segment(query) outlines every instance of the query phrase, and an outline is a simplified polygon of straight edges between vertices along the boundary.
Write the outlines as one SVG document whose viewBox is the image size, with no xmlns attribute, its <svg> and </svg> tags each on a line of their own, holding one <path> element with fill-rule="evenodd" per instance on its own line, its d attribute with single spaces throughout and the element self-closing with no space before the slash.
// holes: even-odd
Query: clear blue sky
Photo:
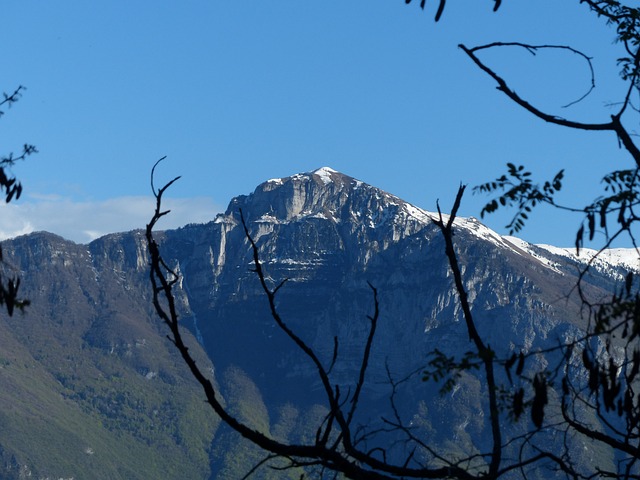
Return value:
<svg viewBox="0 0 640 480">
<path fill-rule="evenodd" d="M 612 111 L 605 104 L 622 99 L 615 60 L 622 52 L 612 42 L 615 34 L 576 0 L 505 1 L 496 14 L 491 0 L 450 0 L 440 23 L 433 23 L 435 1 L 424 11 L 401 0 L 358 0 L 196 1 L 112 2 L 7 0 L 2 5 L 0 90 L 9 92 L 20 83 L 28 88 L 23 98 L 0 119 L 1 152 L 17 151 L 24 142 L 34 143 L 41 152 L 14 168 L 26 190 L 17 207 L 1 209 L 0 235 L 45 229 L 82 242 L 107 232 L 143 227 L 149 215 L 149 171 L 158 157 L 169 156 L 160 169 L 160 180 L 184 176 L 170 193 L 175 213 L 165 227 L 212 219 L 236 195 L 249 193 L 262 181 L 328 166 L 384 189 L 427 210 L 434 210 L 437 198 L 447 210 L 460 182 L 474 185 L 503 174 L 506 162 L 526 164 L 541 181 L 567 168 L 565 202 L 581 206 L 596 195 L 604 172 L 632 166 L 612 134 L 576 132 L 543 123 L 514 105 L 497 91 L 494 84 L 457 48 L 458 42 L 471 46 L 498 40 L 575 46 L 594 58 L 597 90 L 585 101 L 569 109 L 560 108 L 588 90 L 590 78 L 586 64 L 573 54 L 548 53 L 534 57 L 522 51 L 503 51 L 484 56 L 527 98 L 554 113 L 580 120 L 606 121 Z M 545 209 L 540 211 L 520 236 L 532 242 L 571 246 L 580 218 Z M 461 214 L 477 216 L 485 198 L 467 194 Z M 487 218 L 487 224 L 503 234 L 506 217 Z"/>
</svg>

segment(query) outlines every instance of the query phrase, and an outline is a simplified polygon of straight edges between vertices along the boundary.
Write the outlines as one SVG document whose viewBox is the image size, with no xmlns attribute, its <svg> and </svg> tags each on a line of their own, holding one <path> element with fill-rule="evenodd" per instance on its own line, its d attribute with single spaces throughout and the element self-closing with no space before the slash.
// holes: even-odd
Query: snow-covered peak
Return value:
<svg viewBox="0 0 640 480">
<path fill-rule="evenodd" d="M 327 185 L 333 182 L 333 176 L 338 175 L 342 175 L 334 169 L 325 166 L 315 170 L 310 174 L 319 177 L 322 182 Z"/>
<path fill-rule="evenodd" d="M 303 180 L 310 179 L 315 176 L 320 178 L 320 179 L 326 186 L 334 181 L 336 177 L 345 177 L 347 176 L 328 166 L 325 166 L 309 172 L 295 174 L 289 177 L 279 178 L 274 178 L 267 181 L 266 183 L 270 184 L 281 185 L 288 180 Z"/>
<path fill-rule="evenodd" d="M 362 227 L 368 229 L 389 228 L 394 240 L 414 234 L 438 220 L 438 214 L 416 207 L 391 194 L 343 174 L 327 165 L 309 172 L 295 174 L 289 177 L 272 179 L 259 186 L 253 194 L 241 201 L 252 202 L 257 221 L 264 223 L 283 223 L 307 219 L 322 219 L 346 225 L 353 229 Z M 454 223 L 455 227 L 477 238 L 551 269 L 559 271 L 558 255 L 585 266 L 597 252 L 584 248 L 578 258 L 573 250 L 543 245 L 533 245 L 514 237 L 502 236 L 472 217 L 467 218 L 457 217 Z M 595 269 L 608 270 L 619 268 L 640 272 L 639 253 L 632 249 L 614 249 L 599 255 L 592 263 Z M 446 223 L 450 216 L 443 214 L 443 219 Z"/>
<path fill-rule="evenodd" d="M 331 181 L 331 175 L 334 174 L 339 174 L 339 172 L 331 168 L 331 167 L 326 166 L 315 170 L 311 173 L 316 175 L 322 178 L 325 183 L 327 183 Z"/>
</svg>

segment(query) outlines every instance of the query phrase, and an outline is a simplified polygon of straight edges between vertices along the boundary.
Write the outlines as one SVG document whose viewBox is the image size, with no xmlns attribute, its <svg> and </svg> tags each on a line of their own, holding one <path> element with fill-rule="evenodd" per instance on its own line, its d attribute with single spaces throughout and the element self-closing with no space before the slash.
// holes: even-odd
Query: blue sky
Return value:
<svg viewBox="0 0 640 480">
<path fill-rule="evenodd" d="M 444 209 L 450 206 L 460 181 L 472 186 L 501 175 L 507 162 L 527 165 L 541 181 L 551 177 L 562 167 L 567 171 L 564 202 L 581 207 L 598 193 L 602 175 L 611 169 L 631 167 L 612 134 L 571 131 L 541 122 L 508 101 L 457 47 L 460 42 L 470 46 L 499 40 L 571 45 L 594 57 L 597 90 L 584 101 L 568 109 L 560 108 L 589 89 L 588 66 L 575 55 L 553 52 L 533 56 L 518 50 L 491 52 L 484 56 L 522 95 L 553 113 L 584 121 L 606 121 L 612 110 L 606 104 L 621 100 L 624 85 L 618 80 L 615 59 L 621 55 L 612 31 L 576 0 L 505 1 L 496 14 L 490 0 L 450 0 L 440 23 L 433 23 L 435 2 L 429 2 L 425 12 L 400 0 L 251 1 L 200 1 L 108 2 L 11 0 L 4 2 L 0 36 L 0 90 L 9 91 L 21 84 L 27 87 L 24 97 L 0 118 L 1 152 L 17 151 L 24 142 L 34 143 L 41 152 L 13 168 L 26 190 L 18 204 L 0 208 L 0 237 L 44 229 L 83 243 L 101 234 L 144 226 L 150 214 L 149 171 L 158 157 L 167 156 L 159 171 L 159 182 L 177 175 L 184 177 L 169 194 L 173 214 L 163 227 L 210 220 L 236 195 L 249 193 L 262 181 L 328 166 L 386 190 L 429 211 L 439 198 Z M 571 246 L 581 218 L 542 208 L 520 236 L 532 242 Z M 467 194 L 461 214 L 477 216 L 485 198 Z M 500 215 L 485 222 L 502 234 L 507 219 Z"/>
</svg>

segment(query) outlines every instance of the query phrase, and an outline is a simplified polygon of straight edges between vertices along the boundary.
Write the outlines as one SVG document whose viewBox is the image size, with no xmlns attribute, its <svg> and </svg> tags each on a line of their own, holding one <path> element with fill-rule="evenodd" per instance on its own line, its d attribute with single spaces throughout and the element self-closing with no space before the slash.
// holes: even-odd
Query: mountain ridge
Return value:
<svg viewBox="0 0 640 480">
<path fill-rule="evenodd" d="M 262 183 L 250 195 L 241 195 L 232 199 L 224 213 L 218 214 L 215 221 L 222 216 L 232 216 L 250 197 L 260 197 L 281 188 L 293 185 L 294 198 L 291 210 L 282 218 L 278 218 L 278 213 L 282 214 L 282 210 L 263 211 L 261 218 L 263 222 L 276 221 L 290 221 L 315 215 L 321 218 L 335 219 L 335 212 L 328 211 L 325 205 L 319 202 L 309 204 L 304 194 L 309 192 L 300 189 L 303 184 L 314 184 L 326 187 L 335 185 L 337 191 L 346 196 L 361 188 L 371 191 L 374 196 L 398 207 L 397 215 L 401 215 L 426 225 L 439 218 L 439 214 L 418 207 L 398 197 L 338 171 L 328 166 L 324 166 L 309 172 L 295 174 L 288 177 L 274 178 Z M 497 245 L 512 249 L 521 254 L 530 255 L 533 261 L 537 261 L 554 269 L 552 260 L 542 257 L 540 250 L 546 251 L 554 257 L 563 256 L 585 267 L 598 251 L 582 247 L 580 255 L 573 254 L 571 248 L 540 244 L 532 244 L 522 239 L 511 236 L 503 236 L 487 227 L 474 217 L 457 217 L 454 222 L 455 226 L 473 233 L 479 238 L 491 241 Z M 634 248 L 614 248 L 601 253 L 595 263 L 594 268 L 614 270 L 619 267 L 631 269 L 636 272 L 640 272 L 640 253 Z M 374 229 L 380 220 L 385 221 L 386 215 L 363 219 Z M 357 213 L 352 216 L 354 222 L 362 222 Z M 264 201 L 266 205 L 272 206 L 275 200 Z M 446 222 L 450 216 L 443 213 L 442 217 Z M 377 210 L 374 205 L 373 214 Z"/>
<path fill-rule="evenodd" d="M 231 199 L 225 211 L 216 215 L 211 222 L 220 222 L 219 217 L 229 216 L 236 212 L 248 198 L 265 194 L 285 185 L 294 183 L 303 184 L 311 180 L 326 187 L 330 184 L 337 186 L 337 190 L 348 194 L 359 188 L 370 189 L 380 197 L 399 207 L 399 211 L 413 220 L 426 224 L 438 219 L 438 213 L 420 208 L 392 194 L 336 170 L 327 165 L 308 172 L 294 174 L 287 177 L 273 178 L 259 184 L 253 192 L 247 195 L 239 195 Z M 585 266 L 595 255 L 598 251 L 590 248 L 582 248 L 580 256 L 573 253 L 574 248 L 557 246 L 546 244 L 533 244 L 517 237 L 501 235 L 487 227 L 476 218 L 472 217 L 456 217 L 455 226 L 475 233 L 478 237 L 486 239 L 532 256 L 533 260 L 539 261 L 553 269 L 553 261 L 541 257 L 540 250 L 546 251 L 554 257 L 563 256 Z M 640 254 L 635 248 L 613 248 L 600 253 L 594 268 L 614 269 L 618 267 L 628 268 L 636 272 L 640 272 Z M 289 221 L 316 214 L 319 218 L 327 216 L 335 220 L 335 215 L 325 208 L 306 213 L 304 207 L 291 210 L 288 218 L 277 219 L 277 211 L 264 211 L 261 216 L 262 221 Z M 143 227 L 135 230 L 109 233 L 87 243 L 80 243 L 76 245 L 90 245 L 106 237 L 119 236 L 132 232 L 143 232 Z M 34 231 L 8 240 L 25 236 L 49 234 L 72 243 L 76 243 L 52 232 L 42 231 Z M 376 217 L 366 219 L 371 227 L 375 228 L 376 224 L 385 218 Z M 209 221 L 201 224 L 190 224 L 180 228 L 196 225 L 206 225 Z M 356 222 L 363 220 L 356 216 L 352 219 Z M 449 215 L 443 214 L 445 222 Z"/>
</svg>

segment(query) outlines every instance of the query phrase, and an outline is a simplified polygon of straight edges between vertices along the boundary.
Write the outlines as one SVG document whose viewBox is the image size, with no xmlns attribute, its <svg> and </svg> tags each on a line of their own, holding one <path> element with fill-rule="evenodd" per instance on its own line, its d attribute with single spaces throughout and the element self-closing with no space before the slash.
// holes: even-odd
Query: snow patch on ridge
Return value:
<svg viewBox="0 0 640 480">
<path fill-rule="evenodd" d="M 543 251 L 554 255 L 567 258 L 585 266 L 591 261 L 594 268 L 603 271 L 608 271 L 612 274 L 611 269 L 617 267 L 640 273 L 640 253 L 632 248 L 623 248 L 611 249 L 598 253 L 597 250 L 586 248 L 580 249 L 580 255 L 576 255 L 574 248 L 564 248 L 543 244 L 539 244 L 533 245 L 516 237 L 505 236 L 504 239 L 514 245 L 550 268 L 557 271 L 558 264 L 544 255 Z M 597 258 L 593 258 L 597 253 Z"/>
<path fill-rule="evenodd" d="M 435 214 L 426 211 L 414 206 L 411 204 L 405 202 L 402 206 L 404 211 L 411 217 L 416 219 L 426 224 L 430 223 L 436 218 Z"/>
<path fill-rule="evenodd" d="M 283 179 L 281 178 L 272 178 L 274 179 L 270 179 L 265 183 L 268 183 L 278 185 L 282 185 L 283 183 Z"/>
<path fill-rule="evenodd" d="M 609 249 L 598 253 L 598 250 L 584 248 L 580 250 L 580 256 L 576 255 L 575 250 L 568 248 L 562 248 L 544 244 L 536 245 L 536 246 L 549 252 L 556 255 L 572 259 L 578 262 L 585 264 L 592 261 L 593 265 L 601 268 L 609 266 L 618 266 L 636 272 L 640 272 L 640 253 L 636 250 L 632 248 L 619 248 Z M 599 255 L 594 260 L 595 254 Z"/>
<path fill-rule="evenodd" d="M 559 269 L 557 268 L 557 264 L 546 257 L 537 253 L 531 244 L 519 238 L 511 236 L 503 236 L 504 240 L 513 245 L 519 250 L 523 252 L 537 260 L 544 265 L 550 269 L 558 273 L 561 273 Z"/>
<path fill-rule="evenodd" d="M 273 178 L 266 181 L 265 183 L 272 184 L 275 186 L 283 185 L 284 181 L 288 179 L 297 180 L 301 180 L 305 178 L 309 178 L 313 175 L 320 177 L 321 181 L 326 185 L 327 185 L 333 182 L 332 175 L 336 174 L 340 175 L 341 173 L 332 168 L 327 166 L 325 166 L 309 172 L 295 174 L 288 177 L 282 178 Z M 356 181 L 359 186 L 363 183 L 359 181 Z"/>
<path fill-rule="evenodd" d="M 315 175 L 319 176 L 325 185 L 326 185 L 332 182 L 331 174 L 335 174 L 340 173 L 335 170 L 329 167 L 324 166 L 312 172 Z"/>
</svg>

